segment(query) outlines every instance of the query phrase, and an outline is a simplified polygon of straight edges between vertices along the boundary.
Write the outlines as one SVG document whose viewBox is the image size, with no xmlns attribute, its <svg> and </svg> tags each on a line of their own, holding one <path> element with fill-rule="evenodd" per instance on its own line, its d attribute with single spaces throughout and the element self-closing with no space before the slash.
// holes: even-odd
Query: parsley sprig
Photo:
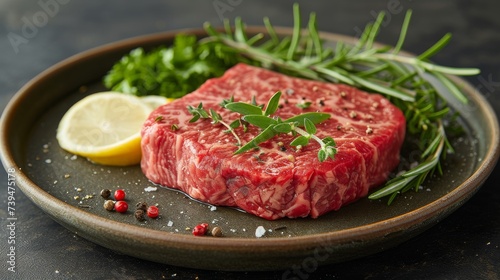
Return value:
<svg viewBox="0 0 500 280">
<path fill-rule="evenodd" d="M 220 76 L 230 67 L 236 63 L 236 56 L 231 54 L 231 50 L 220 44 L 200 44 L 196 36 L 188 34 L 177 34 L 171 47 L 159 47 L 148 51 L 142 48 L 138 48 L 133 50 L 114 65 L 104 78 L 103 82 L 106 87 L 111 90 L 139 96 L 150 95 L 159 95 L 171 98 L 179 98 L 193 91 L 208 79 Z"/>
<path fill-rule="evenodd" d="M 290 133 L 297 136 L 289 144 L 299 149 L 309 144 L 310 140 L 316 141 L 320 146 L 318 153 L 318 159 L 321 163 L 329 158 L 334 159 L 336 152 L 336 143 L 332 137 L 326 137 L 322 140 L 316 135 L 317 129 L 315 125 L 325 121 L 330 118 L 330 114 L 318 112 L 308 112 L 297 115 L 284 120 L 276 116 L 272 116 L 278 110 L 281 93 L 279 90 L 270 98 L 265 107 L 259 106 L 255 103 L 235 102 L 233 98 L 222 101 L 221 106 L 229 111 L 239 113 L 242 117 L 233 121 L 229 124 L 223 121 L 221 115 L 213 109 L 205 110 L 202 103 L 195 107 L 188 105 L 187 110 L 194 116 L 189 122 L 195 122 L 200 119 L 212 119 L 213 124 L 221 123 L 228 128 L 225 132 L 231 132 L 237 140 L 237 145 L 241 147 L 234 154 L 240 154 L 259 147 L 260 144 L 271 139 L 280 134 L 286 134 Z M 242 123 L 256 126 L 260 128 L 261 132 L 250 140 L 245 145 L 241 146 L 241 141 L 235 131 Z"/>
</svg>

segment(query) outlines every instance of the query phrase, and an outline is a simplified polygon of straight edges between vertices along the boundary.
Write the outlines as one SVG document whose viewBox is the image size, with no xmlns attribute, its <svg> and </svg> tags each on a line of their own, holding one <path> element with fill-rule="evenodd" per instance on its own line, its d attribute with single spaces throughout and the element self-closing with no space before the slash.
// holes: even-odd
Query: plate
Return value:
<svg viewBox="0 0 500 280">
<path fill-rule="evenodd" d="M 179 266 L 202 269 L 239 271 L 287 269 L 297 265 L 305 268 L 357 258 L 391 248 L 413 237 L 439 222 L 463 204 L 477 191 L 493 169 L 499 156 L 499 130 L 495 114 L 483 97 L 463 80 L 453 77 L 454 81 L 461 86 L 471 102 L 467 105 L 452 104 L 462 115 L 461 121 L 466 129 L 466 134 L 453 139 L 457 152 L 448 156 L 443 167 L 444 175 L 428 179 L 419 193 L 408 192 L 388 207 L 385 200 L 375 201 L 363 199 L 316 219 L 284 219 L 276 221 L 267 221 L 231 208 L 210 206 L 190 199 L 178 192 L 155 186 L 146 179 L 138 166 L 126 167 L 108 167 L 95 165 L 82 158 L 74 156 L 62 150 L 55 139 L 58 122 L 70 106 L 89 94 L 103 90 L 102 78 L 115 62 L 132 49 L 138 47 L 149 49 L 162 45 L 169 45 L 178 31 L 133 38 L 93 49 L 69 58 L 46 70 L 24 86 L 14 97 L 3 112 L 1 123 L 1 159 L 5 168 L 16 170 L 17 186 L 39 207 L 60 224 L 84 238 L 115 251 L 142 259 Z M 138 201 L 158 205 L 161 216 L 157 219 L 148 219 L 144 222 L 137 221 L 130 210 L 125 214 L 106 211 L 103 207 L 104 200 L 99 194 L 103 188 L 113 189 L 124 188 L 131 209 Z M 223 232 L 223 237 L 194 237 L 189 229 L 202 222 L 209 223 L 210 227 L 219 226 Z M 353 42 L 354 38 L 322 32 L 323 39 L 333 43 L 337 41 Z M 254 231 L 261 226 L 267 229 L 264 236 L 257 238 Z M 182 32 L 204 36 L 203 30 L 182 30 Z M 405 150 L 402 164 L 411 162 L 410 152 Z M 249 33 L 264 32 L 262 27 L 250 27 Z M 290 35 L 291 29 L 281 28 L 278 33 Z"/>
</svg>

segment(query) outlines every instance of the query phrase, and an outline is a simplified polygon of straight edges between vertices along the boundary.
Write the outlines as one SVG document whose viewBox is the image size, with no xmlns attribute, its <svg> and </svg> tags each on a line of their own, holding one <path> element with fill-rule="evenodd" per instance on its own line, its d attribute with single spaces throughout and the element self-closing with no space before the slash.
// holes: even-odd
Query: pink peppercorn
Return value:
<svg viewBox="0 0 500 280">
<path fill-rule="evenodd" d="M 125 213 L 128 209 L 128 205 L 127 202 L 123 201 L 117 201 L 114 206 L 115 210 L 116 211 L 121 213 Z"/>
<path fill-rule="evenodd" d="M 196 236 L 201 236 L 205 235 L 208 229 L 208 224 L 206 223 L 202 223 L 197 225 L 193 228 L 192 234 Z"/>
<path fill-rule="evenodd" d="M 158 207 L 154 206 L 149 206 L 147 210 L 147 213 L 148 217 L 153 218 L 157 218 L 159 215 L 159 211 Z"/>
<path fill-rule="evenodd" d="M 121 189 L 117 189 L 114 193 L 114 197 L 116 201 L 121 201 L 125 199 L 126 195 L 125 191 Z"/>
</svg>

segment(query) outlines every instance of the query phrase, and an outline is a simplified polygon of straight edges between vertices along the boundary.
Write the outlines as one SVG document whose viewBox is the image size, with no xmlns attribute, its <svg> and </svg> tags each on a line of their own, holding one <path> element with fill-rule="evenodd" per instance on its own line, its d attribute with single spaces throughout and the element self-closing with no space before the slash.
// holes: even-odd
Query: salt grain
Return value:
<svg viewBox="0 0 500 280">
<path fill-rule="evenodd" d="M 262 226 L 258 226 L 255 232 L 255 236 L 258 238 L 261 238 L 266 232 L 265 228 Z"/>
<path fill-rule="evenodd" d="M 149 192 L 157 191 L 157 187 L 153 187 L 149 186 L 145 188 L 144 187 L 144 191 Z"/>
<path fill-rule="evenodd" d="M 172 221 L 168 221 L 167 225 L 168 227 L 172 227 L 173 226 L 173 222 Z"/>
</svg>

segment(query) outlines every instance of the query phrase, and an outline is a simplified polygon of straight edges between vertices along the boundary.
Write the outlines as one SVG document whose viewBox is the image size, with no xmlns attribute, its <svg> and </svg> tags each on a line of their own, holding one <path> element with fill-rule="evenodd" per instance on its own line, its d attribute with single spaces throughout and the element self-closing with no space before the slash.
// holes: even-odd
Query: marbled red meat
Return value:
<svg viewBox="0 0 500 280">
<path fill-rule="evenodd" d="M 239 64 L 228 70 L 222 77 L 209 80 L 198 89 L 182 98 L 160 107 L 151 114 L 142 129 L 142 170 L 148 179 L 160 185 L 180 190 L 195 199 L 215 205 L 238 207 L 257 216 L 271 220 L 287 217 L 292 218 L 309 216 L 315 218 L 367 195 L 370 188 L 377 186 L 384 182 L 391 171 L 398 165 L 400 150 L 405 134 L 405 119 L 401 111 L 386 99 L 377 94 L 370 94 L 349 86 L 301 79 L 243 64 Z M 232 154 L 237 150 L 235 137 L 221 125 L 214 125 L 207 119 L 189 123 L 192 116 L 186 109 L 187 105 L 196 106 L 201 102 L 206 109 L 212 108 L 218 112 L 229 122 L 237 118 L 238 114 L 222 109 L 219 104 L 233 95 L 235 101 L 249 102 L 254 95 L 258 104 L 265 104 L 277 90 L 282 91 L 281 105 L 276 114 L 283 119 L 308 111 L 319 111 L 331 114 L 331 118 L 317 126 L 319 138 L 331 136 L 336 140 L 338 152 L 334 159 L 319 162 L 317 156 L 319 145 L 313 141 L 299 151 L 287 144 L 294 138 L 289 135 L 281 135 L 260 145 L 260 149 L 237 155 Z M 236 131 L 244 144 L 260 132 L 258 128 L 250 126 L 246 134 L 240 127 Z M 313 102 L 309 108 L 301 109 L 295 105 L 306 101 Z M 285 143 L 284 149 L 278 146 L 279 142 Z"/>
</svg>

